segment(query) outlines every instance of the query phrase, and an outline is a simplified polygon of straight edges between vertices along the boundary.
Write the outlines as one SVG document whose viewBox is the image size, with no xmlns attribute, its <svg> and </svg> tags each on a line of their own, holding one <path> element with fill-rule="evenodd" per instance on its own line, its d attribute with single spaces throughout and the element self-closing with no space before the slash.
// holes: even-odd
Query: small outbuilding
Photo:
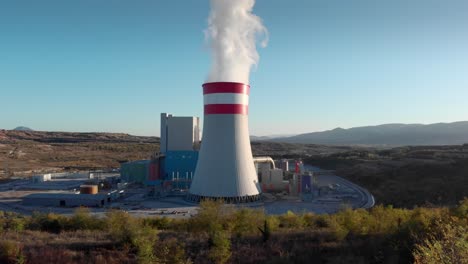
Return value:
<svg viewBox="0 0 468 264">
<path fill-rule="evenodd" d="M 36 175 L 32 176 L 32 182 L 35 183 L 50 181 L 52 178 L 51 174 L 44 174 L 40 175 Z"/>
</svg>

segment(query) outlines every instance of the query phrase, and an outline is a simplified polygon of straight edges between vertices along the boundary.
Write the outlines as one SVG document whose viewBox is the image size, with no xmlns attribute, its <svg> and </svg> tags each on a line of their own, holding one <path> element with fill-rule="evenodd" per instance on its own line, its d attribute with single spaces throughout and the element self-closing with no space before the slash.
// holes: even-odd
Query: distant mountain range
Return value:
<svg viewBox="0 0 468 264">
<path fill-rule="evenodd" d="M 9 143 L 17 141 L 32 141 L 42 143 L 87 143 L 91 142 L 112 143 L 159 143 L 159 138 L 153 137 L 135 136 L 123 133 L 111 133 L 89 132 L 55 132 L 49 131 L 17 130 L 0 130 L 0 143 Z"/>
<path fill-rule="evenodd" d="M 277 135 L 259 136 L 257 136 L 251 135 L 250 138 L 251 141 L 266 141 L 278 138 L 282 138 L 294 136 L 296 134 L 279 134 Z"/>
<path fill-rule="evenodd" d="M 468 143 L 468 121 L 450 123 L 439 123 L 426 125 L 420 124 L 388 124 L 373 126 L 358 127 L 347 129 L 337 128 L 332 130 L 302 134 L 289 137 L 282 137 L 263 139 L 269 141 L 292 143 L 315 144 L 344 145 L 370 145 L 391 146 L 414 145 L 455 145 Z"/>
<path fill-rule="evenodd" d="M 32 129 L 24 126 L 19 126 L 14 129 L 12 130 L 19 131 L 33 131 Z"/>
</svg>

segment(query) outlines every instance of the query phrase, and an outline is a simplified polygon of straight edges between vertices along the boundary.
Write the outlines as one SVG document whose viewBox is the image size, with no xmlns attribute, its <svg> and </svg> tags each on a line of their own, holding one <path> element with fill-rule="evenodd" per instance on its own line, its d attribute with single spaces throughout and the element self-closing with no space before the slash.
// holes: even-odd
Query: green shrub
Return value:
<svg viewBox="0 0 468 264">
<path fill-rule="evenodd" d="M 65 229 L 65 227 L 68 223 L 68 218 L 57 214 L 49 213 L 48 214 L 44 213 L 34 213 L 29 219 L 27 225 L 27 229 L 34 230 L 38 230 L 53 233 L 59 233 Z"/>
<path fill-rule="evenodd" d="M 432 209 L 424 208 L 416 208 L 411 211 L 408 221 L 402 226 L 406 229 L 413 235 L 417 235 L 430 232 L 432 227 L 440 221 L 451 218 L 448 209 L 444 208 L 430 208 Z"/>
<path fill-rule="evenodd" d="M 279 227 L 281 228 L 285 228 L 302 229 L 305 225 L 304 220 L 300 215 L 296 215 L 296 214 L 290 211 L 286 212 L 288 213 L 278 216 L 279 222 Z"/>
<path fill-rule="evenodd" d="M 302 221 L 304 225 L 304 227 L 311 228 L 316 228 L 317 226 L 317 222 L 316 224 L 317 219 L 317 215 L 313 214 L 315 213 L 307 212 L 309 213 L 304 213 L 302 216 Z"/>
<path fill-rule="evenodd" d="M 76 209 L 74 214 L 71 218 L 67 219 L 69 221 L 68 222 L 65 228 L 68 230 L 103 230 L 105 229 L 105 225 L 104 221 L 98 218 L 93 216 L 90 214 L 90 210 L 88 208 L 81 207 L 77 209 Z"/>
<path fill-rule="evenodd" d="M 186 253 L 184 249 L 184 244 L 179 243 L 175 238 L 171 238 L 163 241 L 156 245 L 155 251 L 156 249 L 155 255 L 158 263 L 165 264 L 188 264 L 192 262 L 187 258 Z"/>
<path fill-rule="evenodd" d="M 410 216 L 410 211 L 405 209 L 395 209 L 391 206 L 383 207 L 385 206 L 380 205 L 373 207 L 370 211 L 370 217 L 368 222 L 362 224 L 368 225 L 369 233 L 378 234 L 389 234 L 396 233 L 402 226 L 405 223 L 409 220 Z"/>
<path fill-rule="evenodd" d="M 229 219 L 231 233 L 235 236 L 239 238 L 247 235 L 251 235 L 256 233 L 258 228 L 265 220 L 265 213 L 260 210 L 255 210 L 247 208 L 243 208 L 235 211 L 232 215 L 229 216 L 230 220 Z"/>
<path fill-rule="evenodd" d="M 341 229 L 346 230 L 355 234 L 368 234 L 368 230 L 369 226 L 364 223 L 369 222 L 369 216 L 368 212 L 363 209 L 351 210 L 353 209 L 346 209 L 329 217 L 333 218 L 336 223 Z"/>
<path fill-rule="evenodd" d="M 157 263 L 157 258 L 154 251 L 155 245 L 158 238 L 157 234 L 157 230 L 148 225 L 145 225 L 142 219 L 131 217 L 128 213 L 121 211 L 109 211 L 106 215 L 105 223 L 110 236 L 116 243 L 123 245 L 127 245 L 136 250 L 138 263 L 146 264 L 151 263 Z"/>
<path fill-rule="evenodd" d="M 20 245 L 14 241 L 8 240 L 2 240 L 4 241 L 0 241 L 0 263 L 10 264 L 20 264 L 25 263 L 25 258 L 23 254 L 21 245 Z"/>
<path fill-rule="evenodd" d="M 219 226 L 225 229 L 229 228 L 226 221 L 227 209 L 222 208 L 224 204 L 223 201 L 204 200 L 200 204 L 198 214 L 189 219 L 188 226 L 188 231 L 197 233 L 202 232 L 209 232 L 213 229 L 219 228 Z"/>
<path fill-rule="evenodd" d="M 277 231 L 280 227 L 280 219 L 279 221 L 278 216 L 273 215 L 269 215 L 265 218 L 267 222 L 268 220 L 268 224 L 271 231 Z"/>
<path fill-rule="evenodd" d="M 468 197 L 465 197 L 464 199 L 460 201 L 458 206 L 453 210 L 453 214 L 461 219 L 468 219 Z"/>
<path fill-rule="evenodd" d="M 332 217 L 329 217 L 327 220 L 327 225 L 336 240 L 341 241 L 345 239 L 349 233 L 349 230 L 343 225 L 338 222 L 336 218 Z"/>
<path fill-rule="evenodd" d="M 4 229 L 5 221 L 5 216 L 3 211 L 0 211 L 0 231 L 1 233 Z"/>
<path fill-rule="evenodd" d="M 151 218 L 145 218 L 143 221 L 144 225 L 146 225 L 150 226 L 159 230 L 168 230 L 173 228 L 173 222 L 174 222 L 172 218 L 164 217 L 153 217 Z"/>
<path fill-rule="evenodd" d="M 460 225 L 447 224 L 439 223 L 436 229 L 428 235 L 417 244 L 413 253 L 415 263 L 419 264 L 437 264 L 468 263 L 468 229 Z"/>
<path fill-rule="evenodd" d="M 330 227 L 329 224 L 329 219 L 328 221 L 329 216 L 327 215 L 317 215 L 314 220 L 314 225 L 318 228 L 326 228 Z"/>
<path fill-rule="evenodd" d="M 143 224 L 149 226 L 150 226 L 158 230 L 166 230 L 183 231 L 187 231 L 189 228 L 189 219 L 177 219 L 166 217 L 158 217 L 160 216 L 155 217 L 143 218 Z"/>
<path fill-rule="evenodd" d="M 231 242 L 229 236 L 227 232 L 222 230 L 213 230 L 210 234 L 210 248 L 208 254 L 209 259 L 214 263 L 221 264 L 226 263 L 229 259 L 231 255 Z"/>
<path fill-rule="evenodd" d="M 25 217 L 16 213 L 10 212 L 6 212 L 0 211 L 0 231 L 7 230 L 18 232 L 22 231 L 24 230 L 26 225 L 26 221 Z"/>
<path fill-rule="evenodd" d="M 15 218 L 11 218 L 6 221 L 6 229 L 17 232 L 23 231 L 25 229 L 26 221 L 23 217 L 13 217 Z"/>
<path fill-rule="evenodd" d="M 137 257 L 138 263 L 145 264 L 157 263 L 157 257 L 155 254 L 154 249 L 157 239 L 157 231 L 150 227 L 146 226 L 142 226 L 136 232 L 132 233 L 131 241 L 131 245 L 136 248 L 137 252 Z"/>
<path fill-rule="evenodd" d="M 106 213 L 106 217 L 105 221 L 107 230 L 111 238 L 118 243 L 125 244 L 132 244 L 132 240 L 136 235 L 140 226 L 139 219 L 131 217 L 128 213 L 121 211 L 116 210 L 114 211 L 110 211 Z"/>
</svg>

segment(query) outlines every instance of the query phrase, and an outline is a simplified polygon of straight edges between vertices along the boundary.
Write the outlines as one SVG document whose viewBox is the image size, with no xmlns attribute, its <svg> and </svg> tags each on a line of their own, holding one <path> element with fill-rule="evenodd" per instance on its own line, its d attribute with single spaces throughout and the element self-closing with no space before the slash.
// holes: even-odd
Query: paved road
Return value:
<svg viewBox="0 0 468 264">
<path fill-rule="evenodd" d="M 317 186 L 335 186 L 334 192 L 312 199 L 303 201 L 300 197 L 287 197 L 267 199 L 263 202 L 260 202 L 249 205 L 241 205 L 256 208 L 262 208 L 269 214 L 283 214 L 291 211 L 296 213 L 311 212 L 318 214 L 328 214 L 337 212 L 345 207 L 360 208 L 368 209 L 374 206 L 374 197 L 365 189 L 341 177 L 334 175 L 318 175 L 317 180 Z M 112 204 L 112 207 L 116 207 L 126 211 L 135 216 L 164 216 L 178 218 L 184 218 L 196 214 L 198 208 L 197 205 L 186 202 L 182 197 L 168 197 L 160 200 L 142 199 L 140 191 L 134 195 L 140 196 L 132 200 L 131 195 L 128 200 L 123 200 Z M 30 215 L 33 211 L 52 212 L 67 215 L 73 214 L 75 208 L 33 207 L 21 205 L 21 197 L 30 193 L 32 191 L 14 191 L 27 183 L 23 181 L 18 181 L 7 184 L 0 185 L 0 210 L 5 211 L 11 211 L 26 215 Z M 100 216 L 104 215 L 107 209 L 105 208 L 96 208 L 92 210 L 93 214 Z"/>
<path fill-rule="evenodd" d="M 341 186 L 345 186 L 351 189 L 357 194 L 358 194 L 360 198 L 356 200 L 353 200 L 353 208 L 361 208 L 368 209 L 374 206 L 375 205 L 375 201 L 373 196 L 368 190 L 349 181 L 341 177 L 334 175 L 322 175 L 324 176 L 319 176 L 319 180 L 320 182 L 320 177 L 324 177 L 328 178 L 327 181 L 328 181 L 340 184 Z"/>
</svg>

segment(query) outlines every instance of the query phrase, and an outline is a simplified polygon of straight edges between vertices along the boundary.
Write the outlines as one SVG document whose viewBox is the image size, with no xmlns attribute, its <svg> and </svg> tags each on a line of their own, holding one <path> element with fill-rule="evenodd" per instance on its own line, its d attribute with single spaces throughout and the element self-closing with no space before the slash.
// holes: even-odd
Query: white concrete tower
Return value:
<svg viewBox="0 0 468 264">
<path fill-rule="evenodd" d="M 194 177 L 189 191 L 188 200 L 198 202 L 203 199 L 223 199 L 229 203 L 253 202 L 259 199 L 261 190 L 255 169 L 251 150 L 248 126 L 248 113 L 249 85 L 230 82 L 215 82 L 203 84 L 204 104 L 204 123 L 201 147 Z"/>
</svg>

